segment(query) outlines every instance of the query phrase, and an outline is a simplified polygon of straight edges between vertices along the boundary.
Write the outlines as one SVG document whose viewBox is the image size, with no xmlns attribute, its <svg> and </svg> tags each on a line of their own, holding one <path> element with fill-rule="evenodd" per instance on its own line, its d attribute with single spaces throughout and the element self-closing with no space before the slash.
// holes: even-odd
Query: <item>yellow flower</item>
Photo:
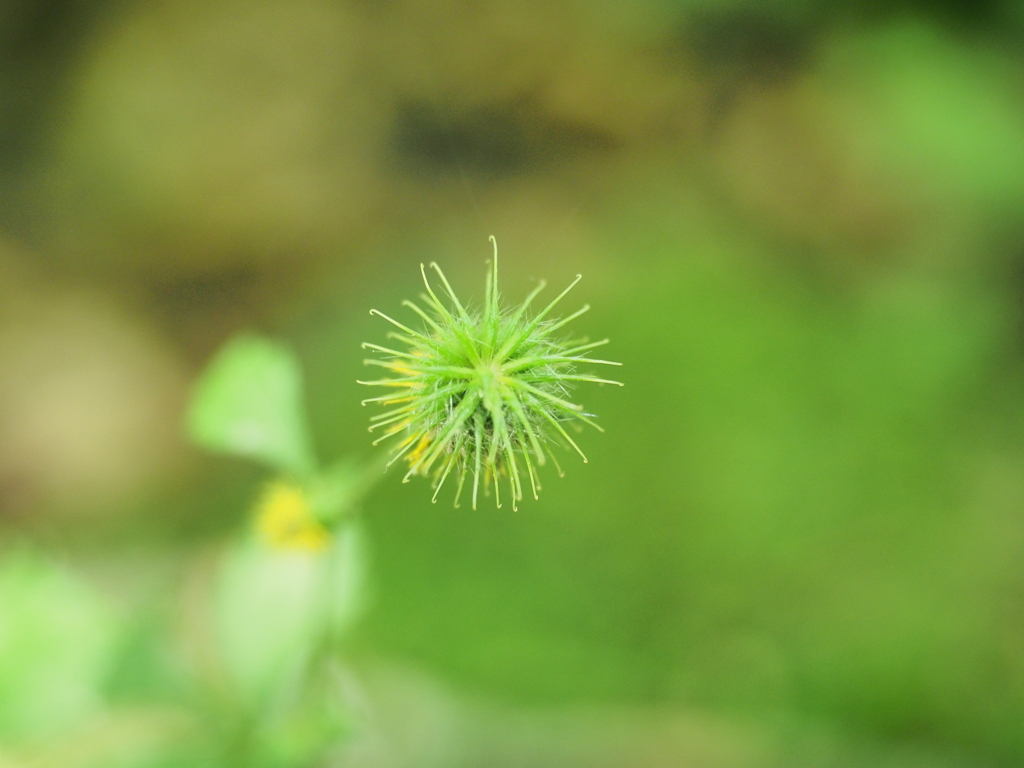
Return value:
<svg viewBox="0 0 1024 768">
<path fill-rule="evenodd" d="M 267 487 L 256 506 L 256 529 L 266 543 L 277 549 L 316 551 L 324 550 L 330 542 L 330 532 L 313 516 L 306 493 L 299 485 L 282 480 L 276 480 Z"/>
</svg>

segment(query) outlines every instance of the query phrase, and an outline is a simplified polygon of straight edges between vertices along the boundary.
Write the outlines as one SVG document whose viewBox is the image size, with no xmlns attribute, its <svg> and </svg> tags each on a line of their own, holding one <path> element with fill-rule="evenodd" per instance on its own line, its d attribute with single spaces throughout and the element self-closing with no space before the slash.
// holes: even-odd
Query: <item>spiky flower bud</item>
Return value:
<svg viewBox="0 0 1024 768">
<path fill-rule="evenodd" d="M 507 477 L 513 508 L 523 496 L 523 479 L 527 477 L 535 500 L 541 487 L 536 468 L 551 458 L 562 475 L 550 443 L 563 442 L 587 459 L 564 427 L 582 422 L 603 431 L 581 407 L 567 399 L 575 383 L 623 384 L 576 372 L 581 364 L 621 365 L 614 362 L 589 358 L 588 353 L 609 340 L 565 339 L 560 333 L 565 326 L 588 310 L 589 305 L 558 321 L 550 318 L 551 312 L 580 279 L 581 275 L 539 313 L 528 317 L 530 304 L 546 285 L 543 280 L 515 309 L 502 309 L 498 288 L 497 247 L 493 237 L 495 255 L 488 270 L 483 307 L 479 310 L 467 309 L 456 296 L 437 263 L 431 263 L 452 305 L 449 309 L 436 295 L 421 264 L 426 293 L 420 296 L 427 309 L 407 300 L 403 304 L 418 315 L 423 325 L 417 331 L 376 310 L 370 310 L 399 329 L 387 335 L 408 347 L 403 351 L 368 343 L 362 345 L 383 355 L 363 363 L 386 368 L 394 377 L 358 383 L 391 388 L 394 392 L 362 401 L 396 407 L 373 417 L 370 429 L 387 428 L 374 445 L 394 436 L 399 439 L 389 466 L 404 456 L 409 465 L 403 483 L 416 474 L 433 478 L 434 500 L 451 472 L 458 472 L 457 507 L 468 474 L 472 473 L 472 502 L 475 510 L 481 485 L 486 493 L 493 484 L 496 503 L 500 505 L 499 477 Z"/>
</svg>

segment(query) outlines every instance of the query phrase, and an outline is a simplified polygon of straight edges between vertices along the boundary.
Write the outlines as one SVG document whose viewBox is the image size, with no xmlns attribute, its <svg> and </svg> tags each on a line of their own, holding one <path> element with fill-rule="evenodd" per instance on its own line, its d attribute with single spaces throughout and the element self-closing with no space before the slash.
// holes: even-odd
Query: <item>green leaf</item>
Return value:
<svg viewBox="0 0 1024 768">
<path fill-rule="evenodd" d="M 188 413 L 188 433 L 196 443 L 210 450 L 237 455 L 264 462 L 276 469 L 302 477 L 314 472 L 315 462 L 303 406 L 301 368 L 294 354 L 288 347 L 257 336 L 245 335 L 233 339 L 218 353 L 197 382 Z"/>
<path fill-rule="evenodd" d="M 323 552 L 273 550 L 255 541 L 243 542 L 228 551 L 222 564 L 216 588 L 215 618 L 219 649 L 226 670 L 244 700 L 259 705 L 301 677 L 316 651 L 326 643 L 339 638 L 350 628 L 362 609 L 366 562 L 364 538 L 355 523 L 338 528 L 331 546 Z"/>
<path fill-rule="evenodd" d="M 103 709 L 101 690 L 103 678 L 110 661 L 117 629 L 116 618 L 102 599 L 72 573 L 48 562 L 38 555 L 27 551 L 20 551 L 7 556 L 0 567 L 0 741 L 6 745 L 25 742 L 45 743 L 66 733 Z"/>
<path fill-rule="evenodd" d="M 367 576 L 369 568 L 369 556 L 365 534 L 361 525 L 357 520 L 335 528 L 333 545 L 328 565 L 329 571 L 325 579 L 328 597 L 324 621 L 334 639 L 343 638 L 365 609 L 368 598 Z"/>
<path fill-rule="evenodd" d="M 229 676 L 244 699 L 255 704 L 272 694 L 285 682 L 301 674 L 318 642 L 318 615 L 321 611 L 324 555 L 297 551 L 273 551 L 252 540 L 228 551 L 218 579 L 215 610 L 217 636 L 222 659 Z"/>
</svg>

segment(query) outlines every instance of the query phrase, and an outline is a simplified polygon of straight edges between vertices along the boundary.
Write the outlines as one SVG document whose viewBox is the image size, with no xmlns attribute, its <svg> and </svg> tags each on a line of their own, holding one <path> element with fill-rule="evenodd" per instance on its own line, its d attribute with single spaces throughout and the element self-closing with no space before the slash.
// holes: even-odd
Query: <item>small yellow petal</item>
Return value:
<svg viewBox="0 0 1024 768">
<path fill-rule="evenodd" d="M 410 465 L 414 464 L 423 454 L 432 442 L 433 437 L 429 433 L 423 435 L 419 442 L 407 456 L 406 459 Z"/>
<path fill-rule="evenodd" d="M 322 551 L 330 542 L 330 533 L 313 515 L 306 494 L 300 486 L 278 479 L 268 486 L 256 504 L 256 529 L 265 542 L 273 548 L 289 550 Z"/>
</svg>

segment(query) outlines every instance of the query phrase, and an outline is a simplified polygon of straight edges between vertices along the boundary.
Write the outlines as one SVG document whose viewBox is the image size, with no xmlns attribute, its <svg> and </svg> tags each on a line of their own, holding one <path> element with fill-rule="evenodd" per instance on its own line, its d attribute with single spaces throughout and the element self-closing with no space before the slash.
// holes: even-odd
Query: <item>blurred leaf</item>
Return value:
<svg viewBox="0 0 1024 768">
<path fill-rule="evenodd" d="M 353 522 L 335 530 L 335 544 L 330 553 L 329 567 L 330 572 L 326 582 L 330 597 L 329 620 L 334 637 L 340 637 L 349 629 L 365 607 L 367 596 L 368 557 L 365 534 L 361 525 Z"/>
<path fill-rule="evenodd" d="M 360 607 L 364 568 L 362 539 L 354 525 L 348 525 L 336 534 L 331 546 L 322 552 L 274 550 L 253 542 L 243 543 L 227 553 L 220 576 L 216 600 L 216 629 L 224 665 L 243 697 L 251 703 L 258 703 L 300 676 L 315 653 L 332 637 L 336 637 L 350 626 Z"/>
<path fill-rule="evenodd" d="M 256 701 L 265 696 L 282 678 L 291 676 L 307 662 L 314 647 L 322 556 L 312 553 L 293 551 L 275 551 L 254 543 L 248 542 L 227 553 L 220 576 L 216 600 L 216 629 L 225 668 L 246 699 Z"/>
<path fill-rule="evenodd" d="M 114 617 L 98 596 L 70 574 L 29 553 L 19 553 L 7 559 L 0 571 L 0 741 L 5 743 L 52 739 L 102 707 L 100 688 L 109 660 L 115 629 Z"/>
<path fill-rule="evenodd" d="M 179 699 L 188 679 L 173 649 L 173 634 L 166 617 L 150 607 L 123 632 L 115 654 L 115 658 L 104 683 L 104 694 L 111 703 L 133 703 L 141 701 L 168 700 Z"/>
<path fill-rule="evenodd" d="M 302 378 L 300 365 L 291 350 L 284 346 L 260 337 L 245 335 L 232 340 L 215 357 L 197 383 L 188 413 L 189 434 L 197 443 L 211 450 L 243 456 L 264 462 L 279 470 L 305 477 L 313 471 L 315 464 L 302 401 Z"/>
</svg>

